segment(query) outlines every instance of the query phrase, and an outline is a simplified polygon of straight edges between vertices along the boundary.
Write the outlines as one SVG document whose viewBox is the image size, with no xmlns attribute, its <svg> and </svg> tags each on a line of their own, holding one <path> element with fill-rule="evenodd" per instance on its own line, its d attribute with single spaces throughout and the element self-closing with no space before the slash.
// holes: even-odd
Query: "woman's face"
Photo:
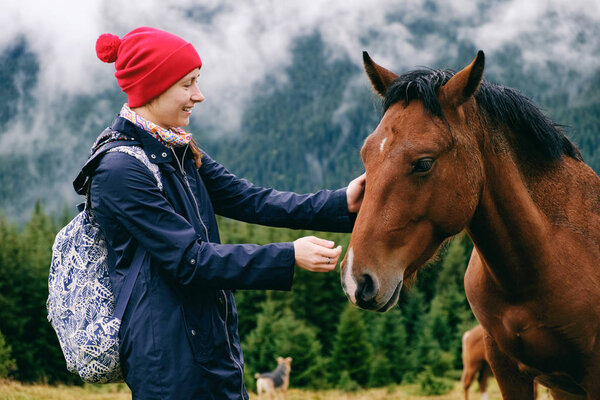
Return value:
<svg viewBox="0 0 600 400">
<path fill-rule="evenodd" d="M 174 127 L 184 127 L 188 125 L 192 110 L 195 104 L 204 101 L 204 97 L 197 85 L 197 81 L 200 69 L 196 68 L 189 73 L 174 84 L 168 89 L 145 106 L 148 113 L 147 119 L 166 129 Z"/>
</svg>

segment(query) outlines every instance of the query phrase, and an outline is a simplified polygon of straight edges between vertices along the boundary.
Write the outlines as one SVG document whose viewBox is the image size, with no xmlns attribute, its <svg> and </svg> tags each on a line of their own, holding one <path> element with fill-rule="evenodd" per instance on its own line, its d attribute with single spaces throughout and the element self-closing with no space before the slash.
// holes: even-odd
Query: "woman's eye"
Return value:
<svg viewBox="0 0 600 400">
<path fill-rule="evenodd" d="M 422 158 L 413 163 L 413 167 L 412 171 L 418 173 L 426 172 L 430 170 L 432 168 L 434 160 L 431 158 Z"/>
</svg>

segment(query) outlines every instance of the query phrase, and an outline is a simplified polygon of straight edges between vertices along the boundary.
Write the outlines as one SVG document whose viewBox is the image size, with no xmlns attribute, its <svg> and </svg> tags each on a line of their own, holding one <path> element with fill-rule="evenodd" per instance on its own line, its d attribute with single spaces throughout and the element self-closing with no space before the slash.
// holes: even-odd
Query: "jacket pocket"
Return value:
<svg viewBox="0 0 600 400">
<path fill-rule="evenodd" d="M 181 311 L 186 331 L 186 335 L 195 361 L 202 363 L 207 361 L 212 358 L 214 347 L 212 340 L 212 330 L 210 326 L 210 318 L 206 315 L 198 314 L 195 310 L 193 311 L 187 309 L 188 307 L 182 306 Z"/>
</svg>

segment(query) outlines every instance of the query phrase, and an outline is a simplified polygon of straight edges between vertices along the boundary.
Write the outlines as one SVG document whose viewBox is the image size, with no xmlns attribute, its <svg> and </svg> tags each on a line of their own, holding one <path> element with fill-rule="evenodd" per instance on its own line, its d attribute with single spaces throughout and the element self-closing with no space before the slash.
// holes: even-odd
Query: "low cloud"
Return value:
<svg viewBox="0 0 600 400">
<path fill-rule="evenodd" d="M 0 18 L 4 33 L 0 38 L 0 51 L 22 35 L 40 60 L 38 97 L 44 97 L 44 104 L 58 101 L 66 95 L 90 94 L 115 87 L 114 66 L 100 62 L 95 56 L 94 43 L 99 34 L 109 32 L 122 36 L 135 27 L 145 25 L 158 27 L 178 34 L 194 44 L 204 61 L 201 84 L 207 99 L 204 117 L 227 121 L 224 130 L 236 130 L 245 103 L 252 100 L 254 86 L 268 75 L 283 81 L 286 77 L 281 73 L 291 61 L 290 46 L 298 36 L 319 32 L 333 57 L 342 57 L 360 65 L 362 50 L 367 50 L 382 64 L 399 70 L 430 64 L 443 55 L 450 58 L 456 54 L 456 39 L 467 39 L 490 55 L 508 45 L 522 46 L 524 60 L 535 67 L 551 62 L 563 64 L 581 74 L 598 67 L 600 12 L 598 3 L 583 0 L 481 1 L 476 2 L 409 0 L 403 2 L 344 0 L 313 0 L 285 2 L 273 0 L 236 1 L 232 0 L 132 0 L 125 2 L 118 0 L 54 1 L 50 2 L 5 0 Z M 418 36 L 410 30 L 414 23 L 453 24 L 455 39 L 434 32 Z"/>
<path fill-rule="evenodd" d="M 0 135 L 0 157 L 7 154 L 20 155 L 27 165 L 20 166 L 21 171 L 30 171 L 31 178 L 42 185 L 29 185 L 26 193 L 18 193 L 24 199 L 43 198 L 53 200 L 55 210 L 64 201 L 75 202 L 69 182 L 84 156 L 81 151 L 83 135 L 109 123 L 116 111 L 105 94 L 118 89 L 114 76 L 114 65 L 102 63 L 95 55 L 95 41 L 100 34 L 108 32 L 122 36 L 138 26 L 154 26 L 177 34 L 194 44 L 203 60 L 200 86 L 207 99 L 194 113 L 194 125 L 221 135 L 239 133 L 242 114 L 267 79 L 272 88 L 287 81 L 286 70 L 294 60 L 292 50 L 297 38 L 318 33 L 331 59 L 347 60 L 361 67 L 363 50 L 367 50 L 376 61 L 398 73 L 424 65 L 434 67 L 463 66 L 471 61 L 470 47 L 484 50 L 487 56 L 486 73 L 507 78 L 499 56 L 507 49 L 518 49 L 523 71 L 535 71 L 536 76 L 573 94 L 578 93 L 592 73 L 600 70 L 600 3 L 586 0 L 494 0 L 465 2 L 461 0 L 406 0 L 399 2 L 384 0 L 315 0 L 293 1 L 265 0 L 85 0 L 3 0 L 0 24 L 3 28 L 0 38 L 0 53 L 11 49 L 23 39 L 39 63 L 38 77 L 29 77 L 23 70 L 14 76 L 17 89 L 35 85 L 29 96 L 21 96 L 9 121 L 0 121 L 6 128 Z M 345 82 L 344 102 L 334 114 L 332 122 L 342 133 L 336 147 L 342 146 L 353 127 L 349 118 L 357 101 L 356 91 L 369 88 L 368 80 L 360 73 Z M 52 174 L 60 177 L 42 178 L 32 155 L 41 150 L 57 158 Z M 10 212 L 25 212 L 21 203 L 0 207 Z M 328 160 L 319 160 L 309 155 L 309 161 L 327 169 Z M 43 187 L 42 179 L 58 179 L 51 189 Z M 76 133 L 63 126 L 79 120 Z"/>
</svg>

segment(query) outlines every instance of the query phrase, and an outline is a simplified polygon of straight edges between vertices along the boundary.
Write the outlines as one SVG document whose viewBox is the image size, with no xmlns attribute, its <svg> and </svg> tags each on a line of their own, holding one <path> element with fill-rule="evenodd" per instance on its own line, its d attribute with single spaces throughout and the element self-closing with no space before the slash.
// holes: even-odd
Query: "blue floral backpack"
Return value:
<svg viewBox="0 0 600 400">
<path fill-rule="evenodd" d="M 147 166 L 156 178 L 158 187 L 162 190 L 162 184 L 158 167 L 150 162 L 142 148 L 134 145 L 123 146 L 113 141 L 112 147 L 108 145 L 96 151 L 83 168 L 78 179 L 84 179 L 88 182 L 86 190 L 86 203 L 79 206 L 80 211 L 74 219 L 57 234 L 52 250 L 52 257 L 48 281 L 49 293 L 47 301 L 48 319 L 56 332 L 65 358 L 68 370 L 79 375 L 83 381 L 91 383 L 106 383 L 123 381 L 119 357 L 119 331 L 123 315 L 145 257 L 148 256 L 142 246 L 138 246 L 126 278 L 118 296 L 113 292 L 109 275 L 107 242 L 94 216 L 89 199 L 89 178 L 81 176 L 94 169 L 103 153 L 119 151 L 135 157 Z"/>
</svg>

